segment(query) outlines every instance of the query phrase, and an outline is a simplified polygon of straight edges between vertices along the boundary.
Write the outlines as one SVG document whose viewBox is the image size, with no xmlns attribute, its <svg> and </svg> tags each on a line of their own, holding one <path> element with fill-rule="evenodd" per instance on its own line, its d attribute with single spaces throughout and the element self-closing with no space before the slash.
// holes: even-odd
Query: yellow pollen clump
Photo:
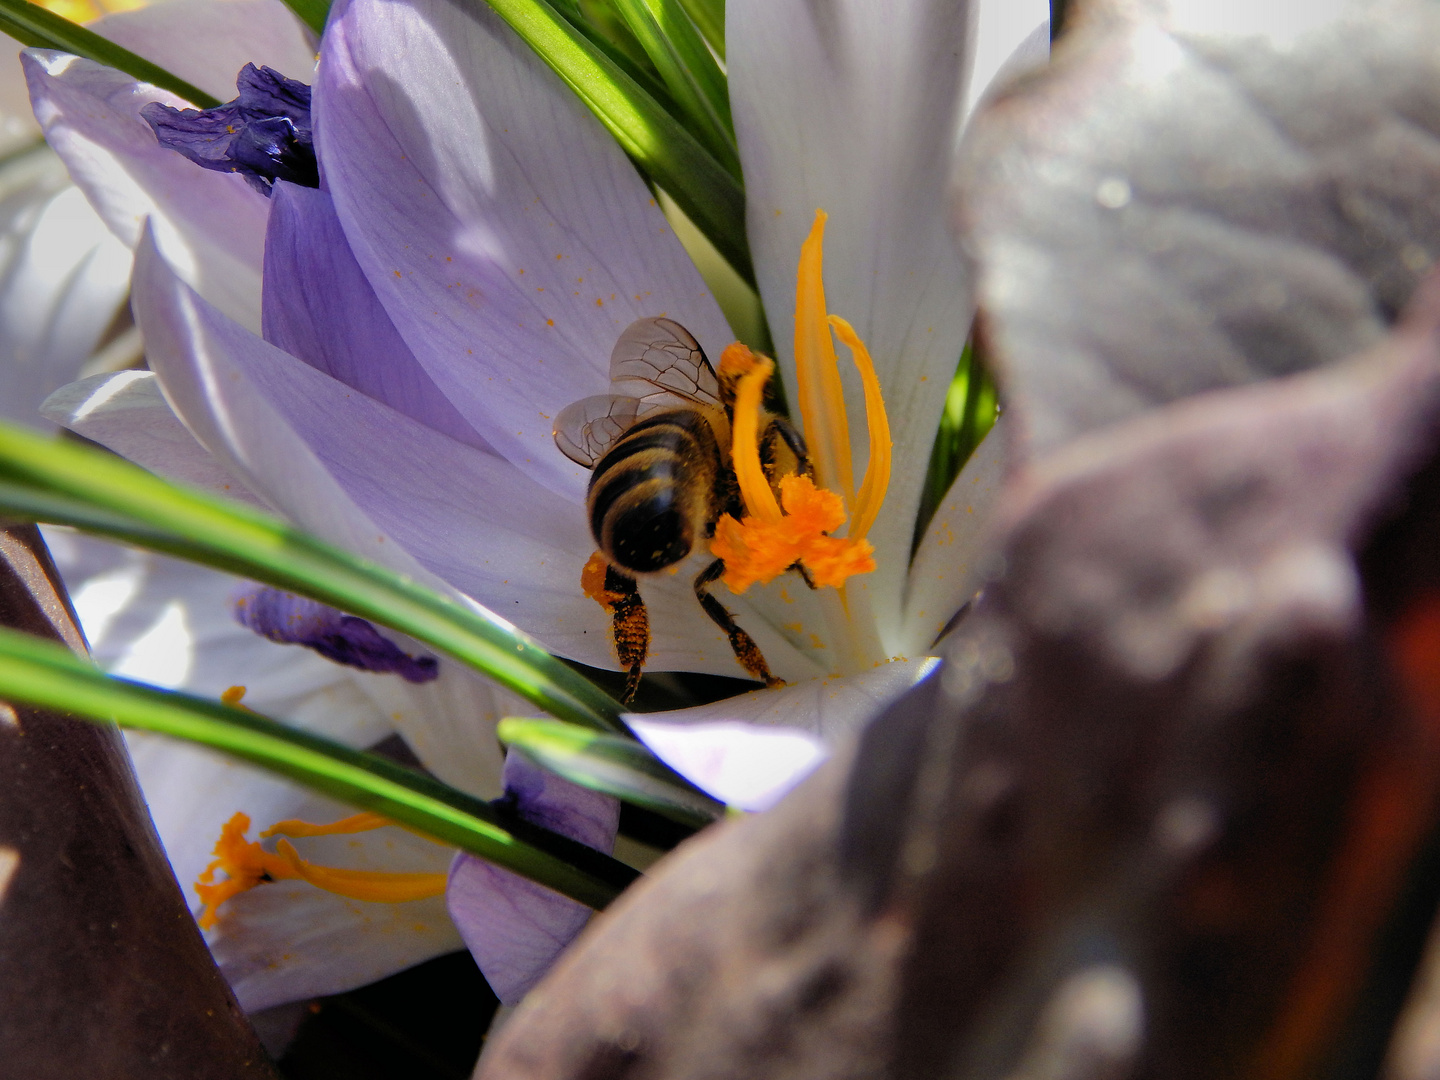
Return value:
<svg viewBox="0 0 1440 1080">
<path fill-rule="evenodd" d="M 203 930 L 216 925 L 220 904 L 258 885 L 279 880 L 303 880 L 326 891 L 358 900 L 396 903 L 442 895 L 446 885 L 445 873 L 400 873 L 350 870 L 321 866 L 303 859 L 289 841 L 280 838 L 273 853 L 264 849 L 259 842 L 245 839 L 252 821 L 244 812 L 237 812 L 225 823 L 213 852 L 215 857 L 194 884 L 204 908 L 197 922 Z M 263 839 L 275 835 L 301 837 L 359 833 L 394 824 L 387 819 L 374 813 L 361 813 L 323 826 L 295 820 L 282 821 L 260 834 Z M 227 879 L 216 882 L 216 871 L 223 871 Z"/>
<path fill-rule="evenodd" d="M 742 521 L 726 514 L 717 523 L 710 550 L 726 564 L 722 579 L 733 592 L 742 593 L 752 584 L 769 582 L 799 562 L 815 585 L 842 588 L 848 577 L 874 570 L 873 546 L 864 538 L 877 518 L 887 490 L 891 464 L 891 437 L 879 383 L 868 349 L 848 322 L 826 312 L 822 276 L 825 212 L 819 211 L 803 248 L 798 271 L 795 343 L 799 402 L 810 459 L 822 486 L 800 474 L 778 478 L 779 500 L 759 458 L 760 414 L 764 388 L 774 369 L 773 362 L 736 343 L 721 354 L 720 383 L 734 387 L 732 461 L 745 510 Z M 832 332 L 849 348 L 862 380 L 869 428 L 870 459 L 858 493 L 854 490 L 848 425 Z M 853 519 L 845 537 L 832 536 L 847 519 L 847 506 Z"/>
</svg>

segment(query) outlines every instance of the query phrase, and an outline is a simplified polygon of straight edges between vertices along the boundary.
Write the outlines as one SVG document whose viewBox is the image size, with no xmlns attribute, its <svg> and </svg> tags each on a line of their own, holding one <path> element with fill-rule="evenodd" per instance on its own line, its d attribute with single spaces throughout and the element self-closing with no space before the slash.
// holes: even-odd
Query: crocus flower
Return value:
<svg viewBox="0 0 1440 1080">
<path fill-rule="evenodd" d="M 715 359 L 732 339 L 717 306 L 631 163 L 572 94 L 490 11 L 431 0 L 339 0 L 324 37 L 312 96 L 318 189 L 277 179 L 263 194 L 243 174 L 201 169 L 155 139 L 153 102 L 181 110 L 186 103 L 82 60 L 38 51 L 27 60 L 37 117 L 113 230 L 137 249 L 133 300 L 154 374 L 89 381 L 62 396 L 51 414 L 141 464 L 265 503 L 311 531 L 416 578 L 476 599 L 564 655 L 598 667 L 616 667 L 609 614 L 580 588 L 594 546 L 583 505 L 589 474 L 557 451 L 551 426 L 566 406 L 608 390 L 608 357 L 619 333 L 638 318 L 664 315 L 683 324 Z M 825 12 L 797 0 L 731 0 L 728 57 L 733 109 L 748 193 L 750 244 L 788 388 L 808 363 L 824 388 L 800 402 L 820 483 L 865 530 L 876 568 L 838 593 L 783 579 L 722 597 L 786 686 L 721 704 L 726 719 L 774 718 L 830 736 L 862 720 L 915 679 L 934 640 L 976 588 L 970 549 L 1000 467 L 993 438 L 965 471 L 911 557 L 920 491 L 941 408 L 971 322 L 964 270 L 944 231 L 942 187 L 964 114 L 1006 58 L 1020 66 L 1045 53 L 1045 4 L 845 3 Z M 729 643 L 699 607 L 688 582 L 708 552 L 683 574 L 642 583 L 652 629 L 649 668 L 741 675 Z M 857 357 L 867 348 L 895 442 L 883 504 L 846 480 L 872 459 L 861 375 L 835 366 L 830 315 Z M 308 77 L 307 65 L 250 56 L 283 74 Z M 830 214 L 825 236 L 812 232 L 819 207 Z"/>
</svg>

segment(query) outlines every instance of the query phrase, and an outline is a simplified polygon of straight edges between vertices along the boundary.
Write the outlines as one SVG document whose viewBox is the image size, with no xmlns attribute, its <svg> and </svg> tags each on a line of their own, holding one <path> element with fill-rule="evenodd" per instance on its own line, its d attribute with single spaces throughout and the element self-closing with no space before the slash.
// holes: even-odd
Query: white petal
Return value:
<svg viewBox="0 0 1440 1080">
<path fill-rule="evenodd" d="M 485 4 L 458 5 L 446 0 L 349 0 L 332 10 L 315 97 L 317 137 L 336 208 L 358 259 L 401 334 L 437 384 L 489 443 L 542 484 L 579 500 L 589 475 L 559 454 L 551 435 L 553 417 L 569 403 L 607 390 L 609 355 L 620 332 L 637 317 L 665 314 L 685 324 L 714 358 L 731 339 L 722 315 L 632 165 L 582 103 Z"/>
<path fill-rule="evenodd" d="M 281 0 L 171 0 L 105 16 L 89 25 L 92 30 L 160 66 L 223 102 L 235 99 L 237 74 L 246 63 L 269 66 L 298 81 L 312 82 L 316 56 L 303 25 Z"/>
<path fill-rule="evenodd" d="M 893 433 L 895 466 L 884 511 L 870 534 L 879 564 L 868 585 L 886 651 L 898 653 L 902 590 L 920 492 L 943 401 L 968 333 L 973 309 L 969 282 L 946 229 L 944 191 L 963 112 L 966 70 L 975 59 L 971 4 L 951 0 L 899 0 L 881 5 L 864 0 L 731 0 L 727 46 L 732 102 L 746 180 L 748 229 L 757 275 L 788 386 L 795 387 L 792 351 L 795 277 L 799 251 L 818 207 L 827 211 L 825 280 L 828 308 L 849 320 L 868 345 L 880 376 Z M 858 484 L 868 453 L 859 382 L 847 359 L 842 359 Z M 1045 3 L 1005 1 L 1028 15 L 1006 17 L 1003 24 L 1034 27 L 1049 18 Z"/>
<path fill-rule="evenodd" d="M 45 400 L 42 410 L 44 417 L 162 476 L 202 487 L 218 494 L 259 505 L 260 501 L 244 486 L 243 482 L 196 441 L 166 402 L 155 374 L 148 371 L 131 370 L 93 376 L 62 387 Z"/>
<path fill-rule="evenodd" d="M 865 725 L 889 704 L 930 672 L 938 661 L 931 656 L 912 660 L 896 660 L 859 675 L 810 679 L 777 689 L 754 691 L 704 706 L 645 715 L 626 715 L 627 723 L 661 718 L 668 726 L 740 722 L 750 726 L 796 728 L 832 746 Z"/>
<path fill-rule="evenodd" d="M 762 728 L 739 722 L 718 722 L 699 724 L 670 724 L 630 717 L 626 718 L 633 731 L 662 760 L 713 797 L 742 810 L 761 811 L 770 808 L 828 757 L 829 751 L 818 739 L 792 728 Z"/>
<path fill-rule="evenodd" d="M 76 376 L 96 348 L 129 289 L 130 254 L 106 228 L 78 190 L 69 183 L 63 164 L 48 150 L 38 148 L 0 167 L 0 416 L 34 426 L 40 426 L 39 405 L 50 392 Z"/>
<path fill-rule="evenodd" d="M 938 508 L 914 557 L 907 585 L 904 626 L 901 647 L 913 653 L 928 651 L 959 609 L 976 593 L 983 583 L 979 570 L 979 561 L 1005 477 L 1007 424 L 1002 416 L 974 452 Z"/>
<path fill-rule="evenodd" d="M 30 50 L 23 58 L 36 115 L 49 142 L 110 230 L 130 249 L 138 245 L 145 219 L 152 218 L 157 242 L 183 278 L 220 309 L 243 324 L 258 329 L 260 317 L 260 275 L 268 200 L 250 189 L 238 175 L 206 171 L 159 144 L 138 110 L 151 100 L 182 108 L 186 103 L 167 92 L 136 82 L 121 72 L 64 53 Z"/>
<path fill-rule="evenodd" d="M 227 599 L 237 580 L 191 564 L 122 548 L 65 530 L 46 529 L 46 539 L 62 571 L 97 660 L 108 671 L 212 697 L 231 685 L 247 686 L 246 703 L 258 711 L 359 747 L 373 744 L 390 735 L 393 718 L 385 702 L 401 680 L 340 667 L 307 650 L 267 642 L 231 619 Z M 231 901 L 210 943 L 246 1009 L 350 989 L 461 945 L 439 898 L 402 905 L 369 904 L 342 899 L 295 881 L 262 887 Z M 237 811 L 247 812 L 258 830 L 286 817 L 325 822 L 347 816 L 354 810 L 313 796 L 281 780 L 209 752 L 157 736 L 131 732 L 126 736 L 149 807 L 183 891 L 198 910 L 192 882 L 208 863 L 221 826 Z M 296 842 L 316 862 L 358 868 L 446 872 L 453 851 L 396 828 L 358 836 Z"/>
</svg>

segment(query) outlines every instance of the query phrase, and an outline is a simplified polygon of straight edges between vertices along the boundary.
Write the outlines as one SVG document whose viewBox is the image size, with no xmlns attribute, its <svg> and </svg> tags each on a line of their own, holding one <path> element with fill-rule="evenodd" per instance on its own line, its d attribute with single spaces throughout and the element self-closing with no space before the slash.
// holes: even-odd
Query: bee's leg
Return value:
<svg viewBox="0 0 1440 1080">
<path fill-rule="evenodd" d="M 772 688 L 784 685 L 784 681 L 774 677 L 771 673 L 761 651 L 752 638 L 737 624 L 729 611 L 708 591 L 708 587 L 721 577 L 724 570 L 724 560 L 716 559 L 695 578 L 694 585 L 695 595 L 708 616 L 726 633 L 733 651 L 739 663 L 750 674 Z"/>
<path fill-rule="evenodd" d="M 612 616 L 612 635 L 620 664 L 628 671 L 622 702 L 629 705 L 637 693 L 643 666 L 647 656 L 650 636 L 648 614 L 635 580 L 611 567 L 607 567 L 604 587 Z"/>
<path fill-rule="evenodd" d="M 811 591 L 815 591 L 817 587 L 810 573 L 803 563 L 797 560 L 786 570 L 794 570 L 801 576 L 804 582 Z"/>
</svg>

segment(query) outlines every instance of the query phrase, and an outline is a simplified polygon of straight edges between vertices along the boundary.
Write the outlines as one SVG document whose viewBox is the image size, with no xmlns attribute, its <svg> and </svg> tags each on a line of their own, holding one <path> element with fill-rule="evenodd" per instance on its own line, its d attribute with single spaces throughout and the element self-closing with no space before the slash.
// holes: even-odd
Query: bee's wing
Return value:
<svg viewBox="0 0 1440 1080">
<path fill-rule="evenodd" d="M 592 468 L 636 420 L 643 403 L 635 398 L 616 395 L 597 395 L 580 400 L 564 408 L 553 423 L 553 434 L 557 447 L 572 461 L 587 468 Z"/>
<path fill-rule="evenodd" d="M 654 408 L 697 404 L 720 407 L 719 386 L 716 374 L 697 341 L 682 325 L 668 318 L 653 317 L 637 320 L 622 333 L 612 353 L 610 370 L 613 392 L 640 399 L 644 406 L 641 414 Z"/>
</svg>

